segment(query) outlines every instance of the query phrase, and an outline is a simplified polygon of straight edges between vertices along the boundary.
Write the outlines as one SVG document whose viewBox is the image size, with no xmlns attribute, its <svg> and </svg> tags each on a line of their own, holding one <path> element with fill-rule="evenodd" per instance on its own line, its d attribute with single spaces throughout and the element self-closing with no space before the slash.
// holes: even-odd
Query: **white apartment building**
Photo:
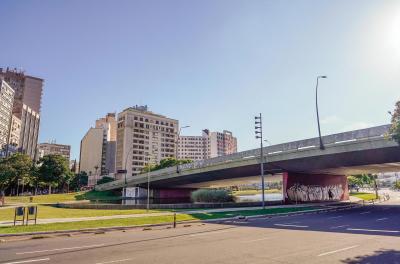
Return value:
<svg viewBox="0 0 400 264">
<path fill-rule="evenodd" d="M 156 114 L 148 110 L 147 106 L 135 106 L 126 109 L 118 114 L 117 137 L 117 142 L 116 165 L 117 171 L 125 170 L 126 165 L 127 175 L 135 175 L 140 174 L 144 166 L 150 163 L 158 163 L 163 159 L 170 157 L 175 157 L 178 126 L 178 120 L 168 118 L 162 115 Z M 125 173 L 117 175 L 122 178 Z"/>
<path fill-rule="evenodd" d="M 11 122 L 12 118 L 12 114 L 14 95 L 14 90 L 5 81 L 0 79 L 0 150 L 8 144 Z"/>
<path fill-rule="evenodd" d="M 207 129 L 202 131 L 202 136 L 179 136 L 178 153 L 178 158 L 181 159 L 200 160 L 232 154 L 237 152 L 237 139 L 233 137 L 232 132 L 225 130 L 222 132 L 211 132 Z"/>
<path fill-rule="evenodd" d="M 199 160 L 207 159 L 211 156 L 210 147 L 210 142 L 209 137 L 205 129 L 201 136 L 180 136 L 178 143 L 178 159 L 189 159 L 194 161 Z"/>
</svg>

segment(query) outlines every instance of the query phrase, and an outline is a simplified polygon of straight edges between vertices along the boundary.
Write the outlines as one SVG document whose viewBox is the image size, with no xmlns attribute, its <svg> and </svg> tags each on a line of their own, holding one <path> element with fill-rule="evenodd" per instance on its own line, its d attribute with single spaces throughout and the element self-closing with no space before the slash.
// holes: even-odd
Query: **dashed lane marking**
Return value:
<svg viewBox="0 0 400 264">
<path fill-rule="evenodd" d="M 353 246 L 352 246 L 336 250 L 323 253 L 319 254 L 318 257 L 320 257 L 333 254 L 336 253 L 348 250 L 358 247 L 359 247 L 359 245 L 355 245 Z"/>
<path fill-rule="evenodd" d="M 49 258 L 44 258 L 40 259 L 34 259 L 21 261 L 9 262 L 3 264 L 15 264 L 30 263 L 35 262 L 48 261 L 51 259 Z"/>
</svg>

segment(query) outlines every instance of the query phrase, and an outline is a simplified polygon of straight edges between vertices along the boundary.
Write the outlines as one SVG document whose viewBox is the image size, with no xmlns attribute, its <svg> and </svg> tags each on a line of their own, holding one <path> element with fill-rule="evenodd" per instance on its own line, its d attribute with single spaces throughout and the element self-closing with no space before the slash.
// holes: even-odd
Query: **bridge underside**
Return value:
<svg viewBox="0 0 400 264">
<path fill-rule="evenodd" d="M 400 162 L 398 162 L 400 155 L 400 148 L 396 147 L 395 148 L 377 149 L 365 151 L 351 152 L 286 160 L 277 162 L 269 162 L 264 164 L 265 170 L 265 179 L 268 181 L 283 181 L 283 190 L 285 201 L 289 203 L 336 200 L 347 200 L 349 196 L 346 175 L 350 175 L 366 173 L 376 173 L 400 171 Z M 250 165 L 210 171 L 196 174 L 182 175 L 178 177 L 155 181 L 151 183 L 153 189 L 166 190 L 171 189 L 171 194 L 181 195 L 189 195 L 188 190 L 192 190 L 200 188 L 213 188 L 260 182 L 260 164 Z"/>
<path fill-rule="evenodd" d="M 320 175 L 352 175 L 366 173 L 372 173 L 393 172 L 400 171 L 400 147 L 391 147 L 393 148 L 377 149 L 351 152 L 292 159 L 274 162 L 269 162 L 264 164 L 265 172 L 267 178 L 273 175 L 283 174 L 285 172 L 306 174 L 315 177 L 320 177 Z M 178 177 L 170 178 L 154 181 L 150 184 L 155 188 L 204 188 L 208 187 L 223 186 L 220 184 L 227 184 L 224 186 L 229 186 L 238 181 L 245 182 L 247 177 L 249 182 L 256 180 L 260 173 L 260 164 L 250 165 L 210 171 L 201 173 L 184 175 Z"/>
</svg>

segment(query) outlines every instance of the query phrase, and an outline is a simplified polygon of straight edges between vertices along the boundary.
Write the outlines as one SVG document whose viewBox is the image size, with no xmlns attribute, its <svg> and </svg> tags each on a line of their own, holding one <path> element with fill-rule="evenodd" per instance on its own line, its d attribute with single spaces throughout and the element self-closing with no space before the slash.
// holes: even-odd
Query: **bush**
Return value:
<svg viewBox="0 0 400 264">
<path fill-rule="evenodd" d="M 192 191 L 191 197 L 192 201 L 197 202 L 214 202 L 218 203 L 223 202 L 229 202 L 233 201 L 233 197 L 229 192 L 225 190 L 207 189 L 200 189 L 193 192 Z"/>
<path fill-rule="evenodd" d="M 97 181 L 97 185 L 98 185 L 114 181 L 114 178 L 106 176 L 104 176 L 104 177 Z"/>
</svg>

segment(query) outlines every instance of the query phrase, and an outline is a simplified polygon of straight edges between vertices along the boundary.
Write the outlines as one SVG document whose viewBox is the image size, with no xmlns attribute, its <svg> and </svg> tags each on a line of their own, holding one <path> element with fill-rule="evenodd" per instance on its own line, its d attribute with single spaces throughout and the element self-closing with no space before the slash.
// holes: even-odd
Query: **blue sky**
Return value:
<svg viewBox="0 0 400 264">
<path fill-rule="evenodd" d="M 95 120 L 109 112 L 120 111 L 126 107 L 138 104 L 147 104 L 151 110 L 179 120 L 182 125 L 191 125 L 183 134 L 200 134 L 203 128 L 214 130 L 231 130 L 238 138 L 239 151 L 254 148 L 259 144 L 254 138 L 254 115 L 260 112 L 264 114 L 264 133 L 270 142 L 277 143 L 317 136 L 314 99 L 315 77 L 325 73 L 329 78 L 320 82 L 320 115 L 323 134 L 327 134 L 388 123 L 389 119 L 388 111 L 400 97 L 400 1 L 344 1 L 255 1 L 215 0 L 189 1 L 185 0 L 107 1 L 28 1 L 2 0 L 0 8 L 2 19 L 2 36 L 0 46 L 0 66 L 22 68 L 29 74 L 45 79 L 41 121 L 40 142 L 55 139 L 60 143 L 72 145 L 72 157 L 78 158 L 80 140 Z"/>
</svg>

